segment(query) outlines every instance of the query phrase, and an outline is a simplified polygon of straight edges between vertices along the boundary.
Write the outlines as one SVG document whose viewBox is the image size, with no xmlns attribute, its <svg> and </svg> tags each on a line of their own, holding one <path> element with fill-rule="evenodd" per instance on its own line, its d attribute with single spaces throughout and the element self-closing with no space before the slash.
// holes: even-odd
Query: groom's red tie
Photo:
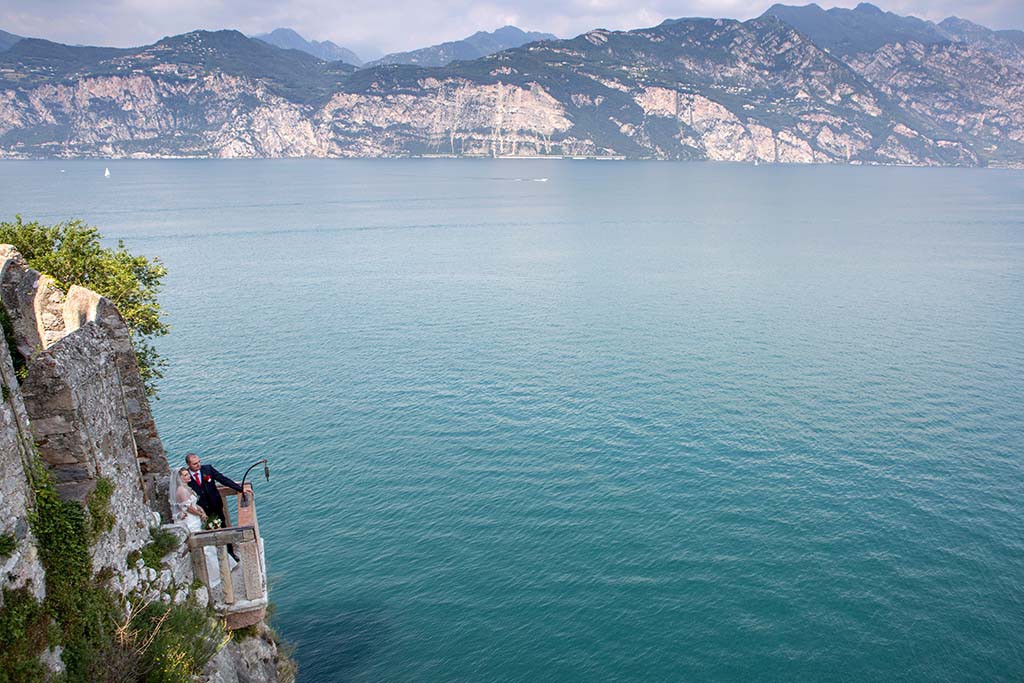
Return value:
<svg viewBox="0 0 1024 683">
<path fill-rule="evenodd" d="M 195 479 L 197 486 L 201 486 L 200 472 L 199 474 L 198 470 L 195 474 Z"/>
</svg>

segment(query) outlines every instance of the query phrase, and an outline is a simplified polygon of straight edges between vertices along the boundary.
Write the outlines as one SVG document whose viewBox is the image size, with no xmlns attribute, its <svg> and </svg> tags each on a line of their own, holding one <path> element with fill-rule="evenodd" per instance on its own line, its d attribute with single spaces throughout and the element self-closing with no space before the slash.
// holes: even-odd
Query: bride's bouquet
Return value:
<svg viewBox="0 0 1024 683">
<path fill-rule="evenodd" d="M 220 518 L 214 517 L 208 517 L 205 521 L 203 526 L 204 530 L 215 530 L 223 528 L 223 522 Z"/>
</svg>

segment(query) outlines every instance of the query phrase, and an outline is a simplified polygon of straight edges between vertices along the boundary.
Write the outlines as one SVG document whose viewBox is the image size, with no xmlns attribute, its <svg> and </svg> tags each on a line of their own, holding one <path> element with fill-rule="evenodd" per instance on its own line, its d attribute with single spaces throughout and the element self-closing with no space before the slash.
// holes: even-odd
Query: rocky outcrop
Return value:
<svg viewBox="0 0 1024 683">
<path fill-rule="evenodd" d="M 270 683 L 293 680 L 295 675 L 294 664 L 280 656 L 276 637 L 273 632 L 261 623 L 254 630 L 252 637 L 237 641 L 232 640 L 216 655 L 207 668 L 206 683 Z"/>
<path fill-rule="evenodd" d="M 330 152 L 335 156 L 385 156 L 406 154 L 410 151 L 457 154 L 464 155 L 555 154 L 553 140 L 573 127 L 563 106 L 542 87 L 534 83 L 522 86 L 497 83 L 480 85 L 466 80 L 429 78 L 418 81 L 416 93 L 340 93 L 332 97 L 316 115 L 323 138 L 331 140 Z"/>
<path fill-rule="evenodd" d="M 182 548 L 189 532 L 168 518 L 168 465 L 138 370 L 129 329 L 113 303 L 88 289 L 73 286 L 66 295 L 50 279 L 29 268 L 22 256 L 9 245 L 0 245 L 0 310 L 4 318 L 4 334 L 0 341 L 0 380 L 4 394 L 0 410 L 0 534 L 9 548 L 0 559 L 0 587 L 6 590 L 26 588 L 38 599 L 44 598 L 47 579 L 29 517 L 36 506 L 33 482 L 41 481 L 40 467 L 47 469 L 60 498 L 92 509 L 100 495 L 103 508 L 96 519 L 89 512 L 91 570 L 119 595 L 145 602 L 207 604 L 211 596 L 205 587 L 197 584 L 189 552 L 176 551 L 163 558 L 159 570 L 144 564 L 137 554 L 151 540 L 151 529 L 160 528 L 174 535 Z M 235 659 L 256 652 L 276 666 L 282 660 L 272 639 L 256 637 L 242 639 L 217 657 L 213 675 L 224 669 L 223 681 L 276 681 L 275 669 L 241 676 L 250 664 Z M 63 666 L 59 648 L 44 652 L 47 667 L 59 672 Z M 266 632 L 261 622 L 258 634 Z"/>
</svg>

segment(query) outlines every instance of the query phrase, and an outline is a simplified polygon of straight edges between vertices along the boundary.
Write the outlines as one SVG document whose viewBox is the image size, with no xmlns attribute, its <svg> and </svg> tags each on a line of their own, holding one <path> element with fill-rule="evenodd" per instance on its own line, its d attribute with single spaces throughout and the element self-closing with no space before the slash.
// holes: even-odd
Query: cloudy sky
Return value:
<svg viewBox="0 0 1024 683">
<path fill-rule="evenodd" d="M 627 29 L 653 25 L 668 17 L 705 16 L 745 19 L 761 14 L 774 0 L 490 0 L 237 0 L 0 0 L 0 29 L 23 36 L 40 37 L 67 43 L 119 46 L 145 45 L 165 36 L 197 29 L 236 28 L 250 35 L 282 26 L 292 27 L 308 38 L 333 41 L 367 58 L 464 37 L 478 30 L 492 30 L 507 23 L 568 38 L 596 27 Z M 1024 28 L 1024 0 L 879 0 L 876 4 L 887 10 L 937 20 L 953 14 L 995 28 Z M 858 1 L 824 1 L 821 6 L 853 7 Z"/>
</svg>

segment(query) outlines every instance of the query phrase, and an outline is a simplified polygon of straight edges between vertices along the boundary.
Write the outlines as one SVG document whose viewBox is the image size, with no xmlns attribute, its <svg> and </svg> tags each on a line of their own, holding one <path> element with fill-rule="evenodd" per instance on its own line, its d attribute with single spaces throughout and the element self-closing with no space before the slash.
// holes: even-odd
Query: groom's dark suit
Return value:
<svg viewBox="0 0 1024 683">
<path fill-rule="evenodd" d="M 242 487 L 231 479 L 223 475 L 210 465 L 201 465 L 199 472 L 200 483 L 196 481 L 196 473 L 189 471 L 189 486 L 197 494 L 199 506 L 206 512 L 208 518 L 219 518 L 223 524 L 225 520 L 223 501 L 217 489 L 218 482 L 241 493 Z"/>
</svg>

